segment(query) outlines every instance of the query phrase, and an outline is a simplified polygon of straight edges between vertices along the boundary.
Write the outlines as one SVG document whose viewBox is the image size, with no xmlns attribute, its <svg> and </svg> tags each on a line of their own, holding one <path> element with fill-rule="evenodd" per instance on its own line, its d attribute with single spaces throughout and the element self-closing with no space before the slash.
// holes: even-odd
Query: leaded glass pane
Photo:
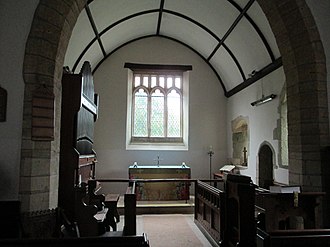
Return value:
<svg viewBox="0 0 330 247">
<path fill-rule="evenodd" d="M 133 118 L 133 125 L 132 136 L 139 138 L 148 138 L 139 140 L 145 141 L 149 138 L 182 138 L 182 90 L 183 86 L 182 77 L 175 74 L 164 74 L 144 73 L 142 74 L 135 74 L 133 83 L 135 88 L 140 88 L 133 96 L 134 100 L 133 113 L 132 120 Z M 157 139 L 149 139 L 152 142 Z"/>
<path fill-rule="evenodd" d="M 148 100 L 147 93 L 142 89 L 139 90 L 139 91 L 135 93 L 135 97 L 134 116 L 134 123 L 133 136 L 138 137 L 144 137 L 148 136 L 147 117 L 148 116 L 147 109 Z"/>
<path fill-rule="evenodd" d="M 152 95 L 151 98 L 151 137 L 164 137 L 164 97 L 163 92 L 162 94 L 158 88 Z"/>
<path fill-rule="evenodd" d="M 177 93 L 176 90 L 172 90 L 168 95 L 168 101 L 167 99 L 168 105 L 168 130 L 167 136 L 170 137 L 180 137 L 181 135 L 181 103 L 180 94 Z"/>
<path fill-rule="evenodd" d="M 156 76 L 152 76 L 151 79 L 151 88 L 155 87 L 157 84 L 157 77 Z"/>
<path fill-rule="evenodd" d="M 165 84 L 165 78 L 162 76 L 160 76 L 159 79 L 159 86 L 163 88 L 164 88 Z"/>
<path fill-rule="evenodd" d="M 171 88 L 173 85 L 173 78 L 172 77 L 168 77 L 167 80 L 167 88 Z"/>
<path fill-rule="evenodd" d="M 181 78 L 180 77 L 176 77 L 175 80 L 175 87 L 178 87 L 176 88 L 181 89 Z"/>
<path fill-rule="evenodd" d="M 143 86 L 148 87 L 149 76 L 148 78 L 148 76 L 144 76 L 143 79 Z"/>
<path fill-rule="evenodd" d="M 136 75 L 134 79 L 134 86 L 137 87 L 140 85 L 141 80 L 140 76 Z"/>
</svg>

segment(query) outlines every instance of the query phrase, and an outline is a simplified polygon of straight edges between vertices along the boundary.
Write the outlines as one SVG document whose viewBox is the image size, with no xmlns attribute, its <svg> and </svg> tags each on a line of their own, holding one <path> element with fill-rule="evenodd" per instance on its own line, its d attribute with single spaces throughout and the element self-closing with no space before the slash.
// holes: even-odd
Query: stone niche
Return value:
<svg viewBox="0 0 330 247">
<path fill-rule="evenodd" d="M 232 130 L 232 140 L 233 150 L 232 159 L 231 163 L 234 165 L 245 166 L 247 166 L 247 161 L 249 150 L 249 132 L 248 121 L 248 117 L 239 116 L 231 122 Z"/>
</svg>

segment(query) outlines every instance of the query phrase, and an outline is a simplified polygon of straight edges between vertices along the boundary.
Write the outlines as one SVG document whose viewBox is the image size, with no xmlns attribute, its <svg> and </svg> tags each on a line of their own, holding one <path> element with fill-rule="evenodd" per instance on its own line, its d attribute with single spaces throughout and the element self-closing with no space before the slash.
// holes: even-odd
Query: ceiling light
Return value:
<svg viewBox="0 0 330 247">
<path fill-rule="evenodd" d="M 257 106 L 263 104 L 272 100 L 277 97 L 276 96 L 275 94 L 271 94 L 271 95 L 264 97 L 264 96 L 260 99 L 251 103 L 251 106 Z"/>
<path fill-rule="evenodd" d="M 249 75 L 248 73 L 248 77 L 251 78 L 257 74 L 255 73 L 259 72 L 257 70 L 253 70 Z"/>
</svg>

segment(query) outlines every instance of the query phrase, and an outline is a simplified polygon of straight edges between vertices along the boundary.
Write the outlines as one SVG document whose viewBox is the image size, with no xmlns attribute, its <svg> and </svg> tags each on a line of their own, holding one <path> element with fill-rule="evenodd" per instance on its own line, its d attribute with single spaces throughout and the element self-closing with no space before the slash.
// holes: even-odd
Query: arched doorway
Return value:
<svg viewBox="0 0 330 247">
<path fill-rule="evenodd" d="M 269 186 L 273 185 L 273 179 L 274 181 L 273 172 L 273 152 L 271 148 L 267 144 L 263 144 L 260 148 L 258 154 L 258 165 L 259 177 L 258 175 L 259 186 L 266 189 L 269 189 Z"/>
</svg>

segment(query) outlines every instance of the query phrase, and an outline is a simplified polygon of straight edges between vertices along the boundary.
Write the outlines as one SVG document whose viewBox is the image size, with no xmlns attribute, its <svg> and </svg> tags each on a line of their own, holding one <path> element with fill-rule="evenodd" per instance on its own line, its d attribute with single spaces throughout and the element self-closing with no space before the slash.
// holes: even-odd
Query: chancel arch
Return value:
<svg viewBox="0 0 330 247">
<path fill-rule="evenodd" d="M 60 82 L 64 57 L 73 28 L 80 13 L 86 3 L 84 0 L 55 0 L 51 1 L 41 0 L 38 5 L 26 44 L 23 72 L 25 84 L 22 146 L 21 150 L 20 187 L 19 195 L 22 200 L 22 211 L 31 211 L 50 208 L 57 205 L 57 195 L 58 185 L 57 181 L 58 171 L 60 117 Z M 287 89 L 289 152 L 289 164 L 293 162 L 294 166 L 289 165 L 290 177 L 290 182 L 302 185 L 305 190 L 322 190 L 320 174 L 315 174 L 315 170 L 319 170 L 321 148 L 329 144 L 328 115 L 326 76 L 326 64 L 324 52 L 317 27 L 308 7 L 304 0 L 276 0 L 272 1 L 264 0 L 257 0 L 269 21 L 281 53 L 287 84 Z M 31 94 L 41 83 L 54 91 L 55 99 L 55 130 L 54 141 L 32 141 L 30 132 L 31 126 Z M 32 166 L 36 163 L 41 164 L 46 173 L 42 175 L 33 172 Z M 43 190 L 38 190 L 32 186 L 37 180 L 45 182 L 42 186 Z M 310 165 L 306 166 L 306 160 L 311 161 L 312 157 L 319 162 L 310 162 Z M 313 129 L 313 135 L 307 134 L 312 125 Z M 312 119 L 313 123 L 306 121 L 305 116 Z M 318 181 L 318 184 L 312 184 L 311 181 Z M 312 146 L 314 151 L 307 150 Z M 299 29 L 299 33 L 294 31 Z"/>
</svg>

